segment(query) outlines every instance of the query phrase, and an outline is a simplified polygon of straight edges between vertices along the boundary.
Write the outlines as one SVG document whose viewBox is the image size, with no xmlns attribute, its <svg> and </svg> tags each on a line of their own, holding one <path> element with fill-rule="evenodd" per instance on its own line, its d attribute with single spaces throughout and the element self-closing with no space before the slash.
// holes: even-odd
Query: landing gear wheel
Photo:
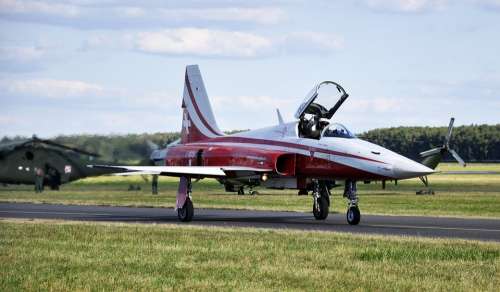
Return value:
<svg viewBox="0 0 500 292">
<path fill-rule="evenodd" d="M 361 215 L 358 207 L 356 206 L 352 206 L 348 208 L 346 216 L 347 220 L 347 222 L 351 225 L 355 225 L 359 224 L 361 217 Z"/>
<path fill-rule="evenodd" d="M 238 195 L 244 195 L 244 188 L 242 187 L 241 186 L 238 190 Z"/>
<path fill-rule="evenodd" d="M 183 222 L 189 222 L 192 220 L 194 213 L 194 209 L 193 204 L 190 199 L 191 198 L 187 198 L 183 207 L 178 209 L 177 211 L 179 220 Z"/>
<path fill-rule="evenodd" d="M 315 198 L 313 205 L 313 214 L 316 220 L 323 220 L 327 218 L 328 217 L 329 209 L 329 203 L 327 198 L 325 197 L 320 197 L 316 199 Z"/>
<path fill-rule="evenodd" d="M 251 194 L 253 196 L 259 195 L 259 192 L 257 191 L 251 191 L 250 195 Z"/>
</svg>

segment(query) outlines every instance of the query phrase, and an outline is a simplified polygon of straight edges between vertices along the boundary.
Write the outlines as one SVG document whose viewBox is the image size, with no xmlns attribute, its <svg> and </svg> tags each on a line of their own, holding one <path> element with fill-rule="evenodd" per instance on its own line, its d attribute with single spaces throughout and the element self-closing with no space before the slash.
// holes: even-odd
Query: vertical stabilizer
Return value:
<svg viewBox="0 0 500 292">
<path fill-rule="evenodd" d="M 186 68 L 182 107 L 183 111 L 183 119 L 181 133 L 181 143 L 187 143 L 199 141 L 221 136 L 223 135 L 216 122 L 214 116 L 208 97 L 206 90 L 198 65 L 189 65 Z"/>
</svg>

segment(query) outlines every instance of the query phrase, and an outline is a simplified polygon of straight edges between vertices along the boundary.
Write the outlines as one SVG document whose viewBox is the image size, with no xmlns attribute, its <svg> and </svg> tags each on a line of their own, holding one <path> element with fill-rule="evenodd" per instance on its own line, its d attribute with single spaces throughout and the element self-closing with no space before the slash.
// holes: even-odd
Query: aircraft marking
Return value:
<svg viewBox="0 0 500 292">
<path fill-rule="evenodd" d="M 186 71 L 185 80 L 188 91 L 188 94 L 190 98 L 192 104 L 195 110 L 201 121 L 205 126 L 207 129 L 211 131 L 213 135 L 217 136 L 221 136 L 222 134 L 214 130 L 211 126 L 206 120 L 204 116 L 200 110 L 197 104 L 192 91 L 190 81 L 187 73 Z"/>
</svg>

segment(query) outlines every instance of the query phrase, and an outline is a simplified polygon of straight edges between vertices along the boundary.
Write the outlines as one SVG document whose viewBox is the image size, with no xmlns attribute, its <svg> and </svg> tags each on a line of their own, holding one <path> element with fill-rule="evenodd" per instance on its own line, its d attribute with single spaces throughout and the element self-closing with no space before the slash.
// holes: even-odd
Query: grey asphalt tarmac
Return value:
<svg viewBox="0 0 500 292">
<path fill-rule="evenodd" d="M 500 219 L 492 219 L 449 218 L 435 217 L 363 215 L 360 224 L 356 226 L 351 226 L 346 223 L 345 214 L 330 214 L 327 220 L 321 221 L 315 220 L 311 213 L 258 211 L 206 209 L 195 209 L 195 218 L 188 225 L 205 225 L 227 227 L 247 227 L 285 229 L 314 230 L 345 232 L 357 234 L 374 234 L 469 239 L 500 242 Z M 178 221 L 176 212 L 169 208 L 145 208 L 63 205 L 16 203 L 0 203 L 0 218 L 51 219 L 118 222 L 186 224 Z"/>
</svg>

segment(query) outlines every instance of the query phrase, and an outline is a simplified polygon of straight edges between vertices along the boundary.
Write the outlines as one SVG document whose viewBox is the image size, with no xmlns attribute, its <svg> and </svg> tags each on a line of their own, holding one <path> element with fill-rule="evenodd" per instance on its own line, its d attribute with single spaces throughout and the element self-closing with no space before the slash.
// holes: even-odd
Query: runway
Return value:
<svg viewBox="0 0 500 292">
<path fill-rule="evenodd" d="M 372 234 L 469 239 L 500 242 L 500 219 L 492 219 L 447 218 L 435 217 L 363 215 L 359 226 L 351 226 L 346 223 L 345 214 L 330 214 L 327 220 L 321 221 L 315 220 L 311 213 L 258 211 L 207 209 L 195 209 L 195 218 L 188 225 L 205 225 L 227 227 L 247 227 L 285 229 L 314 230 L 345 232 L 357 234 Z M 176 212 L 171 208 L 143 208 L 121 207 L 62 205 L 16 203 L 0 203 L 0 218 L 51 219 L 115 222 L 155 223 L 186 224 L 178 221 Z"/>
</svg>

